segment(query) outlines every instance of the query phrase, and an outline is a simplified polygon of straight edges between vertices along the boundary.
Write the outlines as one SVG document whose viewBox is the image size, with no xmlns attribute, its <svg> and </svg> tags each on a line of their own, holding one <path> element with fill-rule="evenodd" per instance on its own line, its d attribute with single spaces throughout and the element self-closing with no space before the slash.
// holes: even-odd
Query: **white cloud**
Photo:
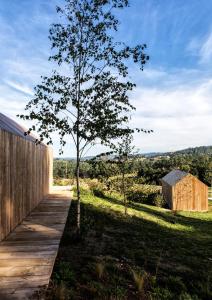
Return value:
<svg viewBox="0 0 212 300">
<path fill-rule="evenodd" d="M 137 110 L 132 119 L 131 123 L 133 127 L 140 127 L 148 129 L 153 129 L 155 133 L 148 135 L 140 135 L 136 134 L 135 139 L 135 144 L 143 151 L 172 151 L 177 149 L 181 149 L 186 147 L 212 144 L 211 138 L 212 126 L 212 77 L 211 79 L 203 80 L 197 84 L 172 85 L 167 88 L 162 86 L 143 88 L 137 88 L 137 89 L 133 97 L 133 103 Z M 182 73 L 181 78 L 185 75 Z"/>
<path fill-rule="evenodd" d="M 186 147 L 211 144 L 212 120 L 212 76 L 209 72 L 192 69 L 168 70 L 160 68 L 159 63 L 157 69 L 151 66 L 151 60 L 142 73 L 132 69 L 133 78 L 138 83 L 138 87 L 132 96 L 132 102 L 138 108 L 131 121 L 132 127 L 141 127 L 154 130 L 154 134 L 146 135 L 135 134 L 135 145 L 140 147 L 142 151 L 163 151 L 181 149 Z M 40 75 L 48 75 L 52 68 L 47 59 L 49 54 L 49 43 L 47 38 L 49 25 L 55 18 L 54 4 L 62 1 L 52 0 L 50 5 L 48 1 L 43 0 L 29 4 L 27 0 L 24 4 L 29 6 L 31 14 L 27 15 L 23 13 L 17 14 L 17 19 L 5 21 L 0 15 L 0 53 L 2 60 L 0 71 L 4 80 L 0 81 L 0 111 L 6 114 L 20 122 L 16 115 L 23 112 L 25 106 L 33 94 L 33 86 L 40 82 Z M 169 40 L 169 36 L 175 38 L 170 41 L 176 45 L 182 38 L 183 31 L 191 21 L 192 15 L 173 19 L 173 11 L 177 9 L 181 11 L 181 7 L 176 5 L 169 7 L 162 16 L 158 12 L 157 7 L 147 4 L 147 11 L 141 19 L 139 9 L 137 15 L 127 14 L 126 17 L 129 25 L 130 19 L 140 18 L 139 34 L 149 46 L 150 55 L 153 44 L 157 42 L 159 32 L 162 30 L 162 35 Z M 206 65 L 212 60 L 212 30 L 205 39 L 199 38 L 192 38 L 186 50 L 197 58 L 201 64 Z M 124 39 L 135 40 L 135 30 L 132 26 L 128 26 L 128 30 L 124 27 L 122 32 Z M 70 143 L 64 152 L 64 156 L 75 156 L 74 145 Z M 172 21 L 172 27 L 167 29 L 166 23 L 161 27 L 160 22 L 167 19 L 167 12 Z M 103 148 L 96 146 L 87 155 L 101 153 Z M 58 155 L 59 144 L 57 135 L 55 133 L 55 155 Z M 182 29 L 178 29 L 179 22 Z M 171 34 L 167 34 L 169 29 Z"/>
<path fill-rule="evenodd" d="M 210 32 L 210 33 L 207 37 L 200 49 L 200 62 L 203 63 L 207 63 L 211 61 L 212 57 L 212 32 Z"/>
<path fill-rule="evenodd" d="M 13 89 L 5 84 L 0 84 L 0 112 L 12 116 L 17 116 L 15 115 L 23 111 L 25 106 L 27 102 L 27 98 L 26 94 L 22 94 L 22 95 L 14 89 Z"/>
<path fill-rule="evenodd" d="M 199 58 L 199 63 L 205 65 L 212 62 L 212 31 L 210 31 L 205 38 L 199 37 L 201 38 L 196 37 L 192 38 L 188 44 L 186 48 L 186 51 L 190 54 Z"/>
<path fill-rule="evenodd" d="M 201 40 L 199 38 L 195 37 L 193 37 L 189 42 L 186 48 L 186 51 L 189 51 L 187 52 L 195 56 L 199 56 L 199 52 L 201 47 Z"/>
<path fill-rule="evenodd" d="M 12 88 L 18 91 L 19 92 L 23 93 L 27 95 L 32 96 L 33 94 L 33 90 L 27 86 L 16 82 L 8 81 L 7 80 L 5 81 L 6 85 L 7 85 Z"/>
<path fill-rule="evenodd" d="M 145 69 L 142 73 L 142 78 L 143 76 L 147 79 L 153 80 L 156 79 L 160 79 L 166 76 L 167 76 L 167 74 L 164 70 L 160 69 L 150 68 L 145 68 Z M 140 73 L 140 70 L 139 71 Z"/>
<path fill-rule="evenodd" d="M 151 70 L 151 77 L 159 77 L 161 81 L 153 86 L 139 84 L 135 91 L 131 96 L 131 101 L 137 109 L 132 118 L 131 122 L 131 126 L 140 128 L 153 129 L 154 133 L 148 135 L 144 134 L 136 134 L 134 143 L 136 147 L 140 148 L 142 152 L 155 151 L 171 151 L 188 147 L 212 144 L 211 136 L 212 128 L 212 78 L 202 78 L 199 72 L 188 70 L 182 70 L 175 73 L 175 75 L 161 71 L 163 76 L 156 70 Z M 14 118 L 20 122 L 15 116 L 23 111 L 25 106 L 30 98 L 25 94 L 21 95 L 18 90 L 28 91 L 28 86 L 19 85 L 15 82 L 9 82 L 10 84 L 0 85 L 0 111 Z M 70 142 L 65 149 L 63 156 L 74 156 L 75 152 L 74 145 Z M 105 151 L 102 147 L 97 146 L 86 154 L 91 155 Z M 59 143 L 57 134 L 54 139 L 55 156 L 58 156 Z"/>
</svg>

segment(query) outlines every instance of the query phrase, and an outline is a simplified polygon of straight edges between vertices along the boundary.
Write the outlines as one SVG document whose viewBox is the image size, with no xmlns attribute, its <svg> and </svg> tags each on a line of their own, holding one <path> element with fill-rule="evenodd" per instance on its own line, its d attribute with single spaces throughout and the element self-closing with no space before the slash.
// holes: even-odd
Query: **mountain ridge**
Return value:
<svg viewBox="0 0 212 300">
<path fill-rule="evenodd" d="M 171 156 L 183 154 L 187 155 L 190 154 L 211 154 L 212 156 L 212 145 L 210 146 L 205 146 L 191 147 L 180 150 L 178 150 L 170 152 L 154 152 L 140 153 L 139 155 L 140 157 L 153 158 L 161 156 Z M 54 159 L 61 160 L 75 160 L 75 158 L 71 157 L 57 157 Z M 95 157 L 96 156 L 88 156 L 83 158 L 83 161 L 88 160 L 89 160 Z"/>
</svg>

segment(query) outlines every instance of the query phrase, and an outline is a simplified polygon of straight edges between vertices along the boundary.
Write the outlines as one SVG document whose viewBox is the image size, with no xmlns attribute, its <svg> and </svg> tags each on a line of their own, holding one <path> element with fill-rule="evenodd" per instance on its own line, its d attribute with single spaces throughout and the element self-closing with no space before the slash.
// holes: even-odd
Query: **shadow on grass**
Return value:
<svg viewBox="0 0 212 300">
<path fill-rule="evenodd" d="M 194 218 L 193 219 L 191 215 L 189 216 L 184 216 L 178 213 L 173 213 L 171 210 L 161 211 L 158 210 L 150 207 L 152 206 L 150 205 L 139 203 L 128 202 L 127 207 L 136 210 L 140 212 L 145 212 L 159 219 L 160 220 L 162 220 L 171 224 L 177 224 L 185 226 L 192 227 L 196 234 L 205 232 L 208 235 L 212 234 L 212 220 Z M 119 205 L 124 207 L 124 203 L 121 201 L 113 197 L 109 197 L 104 195 L 103 199 L 113 204 Z M 206 213 L 202 213 L 203 215 Z M 193 235 L 193 230 L 192 233 Z"/>
<path fill-rule="evenodd" d="M 170 228 L 165 228 L 158 223 L 153 222 L 149 220 L 130 216 L 125 216 L 101 205 L 101 203 L 96 204 L 88 203 L 82 203 L 81 210 L 81 239 L 77 238 L 75 234 L 76 214 L 76 202 L 73 201 L 69 214 L 67 223 L 61 243 L 53 276 L 58 277 L 58 267 L 61 260 L 71 265 L 75 279 L 71 281 L 71 287 L 77 294 L 75 299 L 104 299 L 92 296 L 89 298 L 90 288 L 93 292 L 96 288 L 90 286 L 96 281 L 96 277 L 93 266 L 100 258 L 107 262 L 112 263 L 118 266 L 114 272 L 114 265 L 108 272 L 108 277 L 104 282 L 104 288 L 111 292 L 110 296 L 113 295 L 114 284 L 118 280 L 121 289 L 126 290 L 127 297 L 122 299 L 139 299 L 133 294 L 128 295 L 128 285 L 131 286 L 129 271 L 132 268 L 146 271 L 153 275 L 157 274 L 157 283 L 159 287 L 168 289 L 172 294 L 172 298 L 165 299 L 179 299 L 179 295 L 183 292 L 187 292 L 192 295 L 198 295 L 199 299 L 211 299 L 210 279 L 211 269 L 209 258 L 212 256 L 211 239 L 203 241 L 197 239 L 195 235 L 188 236 L 188 235 Z M 167 216 L 167 213 L 160 212 L 150 208 L 144 207 L 134 204 L 130 204 L 131 208 L 145 211 L 157 217 L 163 218 L 170 223 L 176 216 Z M 116 199 L 108 197 L 104 199 L 112 204 L 122 205 L 122 203 Z M 191 219 L 179 216 L 178 222 L 185 224 Z M 87 195 L 83 195 L 84 200 Z M 200 223 L 205 222 L 200 220 Z"/>
</svg>

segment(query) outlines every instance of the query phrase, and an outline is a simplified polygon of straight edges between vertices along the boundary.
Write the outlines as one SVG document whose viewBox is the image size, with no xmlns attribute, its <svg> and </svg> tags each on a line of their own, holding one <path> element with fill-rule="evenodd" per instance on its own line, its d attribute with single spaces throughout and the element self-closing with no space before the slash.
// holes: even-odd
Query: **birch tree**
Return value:
<svg viewBox="0 0 212 300">
<path fill-rule="evenodd" d="M 128 79 L 128 66 L 127 61 L 138 64 L 141 70 L 149 58 L 145 52 L 146 44 L 141 44 L 130 47 L 123 42 L 116 41 L 115 37 L 119 26 L 119 22 L 116 16 L 116 12 L 129 6 L 129 0 L 65 0 L 64 7 L 57 7 L 57 12 L 61 17 L 61 22 L 52 25 L 49 32 L 49 37 L 52 47 L 52 54 L 49 58 L 55 65 L 51 75 L 42 77 L 42 82 L 35 87 L 35 95 L 26 107 L 26 114 L 21 115 L 20 118 L 32 120 L 34 125 L 29 129 L 28 133 L 36 129 L 40 136 L 38 143 L 43 140 L 48 140 L 48 144 L 52 144 L 52 133 L 59 132 L 60 142 L 62 148 L 71 137 L 75 147 L 77 164 L 76 171 L 77 195 L 77 227 L 80 232 L 80 185 L 79 178 L 81 158 L 90 147 L 97 143 L 110 145 L 111 141 L 133 131 L 128 125 L 131 111 L 135 109 L 129 102 L 129 93 L 136 85 Z"/>
</svg>

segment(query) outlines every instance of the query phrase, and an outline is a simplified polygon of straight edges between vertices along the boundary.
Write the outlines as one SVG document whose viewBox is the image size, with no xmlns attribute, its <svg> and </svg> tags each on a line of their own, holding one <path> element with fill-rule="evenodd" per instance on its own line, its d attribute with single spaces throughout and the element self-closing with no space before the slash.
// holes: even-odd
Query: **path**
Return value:
<svg viewBox="0 0 212 300">
<path fill-rule="evenodd" d="M 21 300 L 28 299 L 42 288 L 48 285 L 49 281 L 57 254 L 61 237 L 64 229 L 71 201 L 71 195 L 70 191 L 63 190 L 57 187 L 54 192 L 44 199 L 23 221 L 4 241 L 0 242 L 0 300 L 13 299 Z"/>
</svg>

